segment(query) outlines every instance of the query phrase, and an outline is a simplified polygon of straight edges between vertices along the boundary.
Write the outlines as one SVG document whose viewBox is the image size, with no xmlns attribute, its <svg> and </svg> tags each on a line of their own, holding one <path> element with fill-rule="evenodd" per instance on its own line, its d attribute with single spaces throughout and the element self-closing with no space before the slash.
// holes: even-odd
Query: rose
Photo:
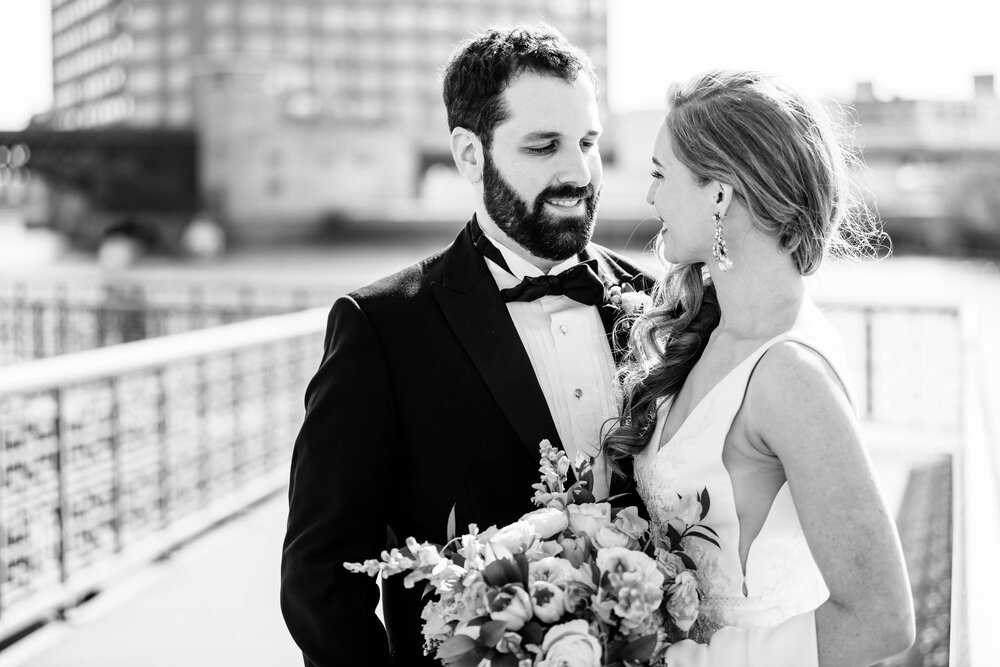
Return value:
<svg viewBox="0 0 1000 667">
<path fill-rule="evenodd" d="M 529 564 L 529 581 L 543 581 L 555 584 L 565 584 L 566 582 L 580 579 L 580 574 L 570 560 L 559 557 L 547 557 Z"/>
<path fill-rule="evenodd" d="M 594 541 L 597 546 L 602 548 L 611 547 L 627 547 L 634 546 L 636 542 L 633 538 L 612 526 L 601 526 L 594 537 Z"/>
<path fill-rule="evenodd" d="M 562 557 L 569 561 L 575 567 L 579 567 L 587 557 L 589 553 L 589 546 L 587 536 L 564 537 L 559 541 L 562 548 Z"/>
<path fill-rule="evenodd" d="M 614 522 L 614 526 L 623 533 L 637 540 L 646 532 L 649 526 L 647 521 L 639 517 L 637 507 L 631 506 L 621 510 L 617 515 Z"/>
<path fill-rule="evenodd" d="M 667 588 L 667 611 L 679 629 L 683 632 L 688 632 L 698 616 L 698 608 L 697 581 L 691 571 L 686 570 L 677 575 L 674 582 Z"/>
<path fill-rule="evenodd" d="M 537 535 L 542 539 L 548 539 L 565 530 L 568 525 L 568 519 L 565 511 L 555 508 L 546 507 L 527 513 L 518 521 L 526 523 L 532 527 Z"/>
<path fill-rule="evenodd" d="M 595 610 L 602 619 L 611 624 L 617 616 L 623 634 L 628 635 L 646 624 L 649 618 L 659 607 L 663 598 L 664 576 L 653 559 L 643 553 L 620 547 L 603 548 L 598 551 L 596 562 L 602 574 L 601 583 L 595 603 Z"/>
<path fill-rule="evenodd" d="M 602 663 L 602 648 L 599 640 L 590 634 L 588 623 L 581 618 L 551 627 L 543 640 L 536 667 L 600 667 Z"/>
<path fill-rule="evenodd" d="M 611 504 L 607 503 L 588 503 L 584 504 L 572 504 L 567 507 L 569 518 L 569 526 L 575 533 L 586 533 L 592 540 L 601 526 L 610 525 Z"/>
<path fill-rule="evenodd" d="M 514 555 L 522 553 L 533 543 L 538 536 L 534 528 L 530 523 L 523 521 L 518 521 L 500 529 L 492 538 L 490 542 L 494 545 L 499 545 Z"/>
<path fill-rule="evenodd" d="M 535 617 L 543 623 L 554 623 L 562 617 L 565 611 L 565 593 L 559 586 L 542 580 L 531 583 L 529 587 L 529 594 L 531 598 Z"/>
<path fill-rule="evenodd" d="M 696 494 L 690 494 L 681 498 L 680 504 L 677 508 L 676 518 L 680 521 L 689 525 L 694 524 L 701 519 L 702 506 Z"/>
<path fill-rule="evenodd" d="M 657 546 L 654 553 L 658 565 L 666 580 L 673 580 L 677 574 L 687 569 L 679 555 L 668 551 Z"/>
<path fill-rule="evenodd" d="M 531 599 L 527 592 L 519 584 L 508 584 L 501 587 L 495 587 L 487 592 L 486 605 L 492 619 L 503 622 L 507 630 L 518 631 L 524 626 L 525 622 L 531 618 L 533 613 Z"/>
</svg>

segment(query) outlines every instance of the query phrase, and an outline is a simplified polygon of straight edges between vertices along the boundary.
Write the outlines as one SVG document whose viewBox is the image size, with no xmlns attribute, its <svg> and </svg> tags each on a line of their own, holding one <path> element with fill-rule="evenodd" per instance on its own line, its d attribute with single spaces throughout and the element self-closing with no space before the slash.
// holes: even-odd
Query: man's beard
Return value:
<svg viewBox="0 0 1000 667">
<path fill-rule="evenodd" d="M 499 229 L 534 256 L 552 261 L 563 261 L 581 252 L 589 242 L 592 236 L 595 222 L 595 215 L 600 193 L 590 184 L 583 187 L 575 187 L 569 184 L 547 188 L 537 196 L 530 211 L 528 202 L 522 199 L 496 168 L 487 149 L 484 157 L 483 184 L 485 209 Z M 583 215 L 577 216 L 549 214 L 544 208 L 546 199 L 584 199 L 585 208 Z"/>
</svg>

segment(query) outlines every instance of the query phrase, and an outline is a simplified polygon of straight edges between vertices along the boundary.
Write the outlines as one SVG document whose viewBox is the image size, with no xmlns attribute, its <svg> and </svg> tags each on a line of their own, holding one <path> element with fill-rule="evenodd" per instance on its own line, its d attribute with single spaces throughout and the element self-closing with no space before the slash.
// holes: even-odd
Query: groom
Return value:
<svg viewBox="0 0 1000 667">
<path fill-rule="evenodd" d="M 405 591 L 399 576 L 383 583 L 384 630 L 375 614 L 379 588 L 367 577 L 347 572 L 342 563 L 376 557 L 387 546 L 387 534 L 443 544 L 448 516 L 454 505 L 460 533 L 473 521 L 482 528 L 511 522 L 530 509 L 531 484 L 538 481 L 538 442 L 546 438 L 571 456 L 598 454 L 602 424 L 617 413 L 609 332 L 619 312 L 606 296 L 609 287 L 626 283 L 643 290 L 649 282 L 632 263 L 590 242 L 602 178 L 598 141 L 601 134 L 592 65 L 587 57 L 551 27 L 484 31 L 454 54 L 443 79 L 454 162 L 480 198 L 474 216 L 448 248 L 410 268 L 337 300 L 329 316 L 323 361 L 306 392 L 306 415 L 292 458 L 289 516 L 283 554 L 281 601 L 285 621 L 311 667 L 435 664 L 423 655 L 421 587 Z M 604 468 L 597 464 L 597 497 L 608 492 Z"/>
</svg>

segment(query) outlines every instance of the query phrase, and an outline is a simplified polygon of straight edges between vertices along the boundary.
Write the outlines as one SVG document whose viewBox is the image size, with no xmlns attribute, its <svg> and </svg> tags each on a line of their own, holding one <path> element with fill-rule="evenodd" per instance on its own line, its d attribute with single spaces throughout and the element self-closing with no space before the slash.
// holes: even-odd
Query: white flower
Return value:
<svg viewBox="0 0 1000 667">
<path fill-rule="evenodd" d="M 535 616 L 543 623 L 554 623 L 562 617 L 565 611 L 565 594 L 562 588 L 546 581 L 536 581 L 529 585 L 529 592 L 532 602 Z"/>
<path fill-rule="evenodd" d="M 667 612 L 681 631 L 687 632 L 698 617 L 698 610 L 699 602 L 697 592 L 697 581 L 691 571 L 687 570 L 678 574 L 673 584 L 668 587 L 667 592 L 668 597 L 667 606 Z"/>
<path fill-rule="evenodd" d="M 617 529 L 629 536 L 637 540 L 645 533 L 649 526 L 647 521 L 639 517 L 637 507 L 631 506 L 620 510 L 615 519 L 614 524 Z"/>
<path fill-rule="evenodd" d="M 612 547 L 629 547 L 635 544 L 635 540 L 628 535 L 622 532 L 613 526 L 601 526 L 594 537 L 594 541 L 597 546 L 601 548 Z"/>
<path fill-rule="evenodd" d="M 592 540 L 596 535 L 597 531 L 603 526 L 609 525 L 611 521 L 610 517 L 611 507 L 609 503 L 587 503 L 583 504 L 572 504 L 567 507 L 569 518 L 569 526 L 574 532 L 587 534 Z"/>
<path fill-rule="evenodd" d="M 533 614 L 531 599 L 525 589 L 517 584 L 509 584 L 502 587 L 491 589 L 487 594 L 487 607 L 493 620 L 502 621 L 507 630 L 516 631 L 520 630 Z"/>
<path fill-rule="evenodd" d="M 517 521 L 499 530 L 491 539 L 491 544 L 495 547 L 499 545 L 514 555 L 522 553 L 537 539 L 538 535 L 531 523 L 524 521 Z"/>
<path fill-rule="evenodd" d="M 519 521 L 527 523 L 532 526 L 539 537 L 543 539 L 548 539 L 565 530 L 568 525 L 568 518 L 566 512 L 556 508 L 545 507 L 523 515 Z"/>
<path fill-rule="evenodd" d="M 590 633 L 588 623 L 580 618 L 572 621 L 551 627 L 544 637 L 536 667 L 600 667 L 602 663 L 602 650 L 600 641 Z"/>
</svg>

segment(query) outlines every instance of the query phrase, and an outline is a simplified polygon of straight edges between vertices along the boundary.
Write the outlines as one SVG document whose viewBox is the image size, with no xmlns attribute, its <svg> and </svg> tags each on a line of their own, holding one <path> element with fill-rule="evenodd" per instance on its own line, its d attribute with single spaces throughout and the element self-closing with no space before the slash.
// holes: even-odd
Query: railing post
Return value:
<svg viewBox="0 0 1000 667">
<path fill-rule="evenodd" d="M 123 548 L 123 535 L 124 519 L 122 503 L 123 468 L 122 459 L 122 427 L 121 410 L 122 398 L 119 390 L 120 384 L 115 376 L 108 379 L 109 392 L 111 396 L 111 440 L 110 444 L 111 452 L 112 479 L 111 488 L 112 516 L 112 526 L 114 537 L 114 553 L 120 553 Z"/>
<path fill-rule="evenodd" d="M 58 539 L 57 551 L 60 577 L 60 582 L 65 585 L 68 581 L 69 576 L 68 567 L 69 531 L 69 505 L 67 483 L 68 454 L 64 430 L 65 425 L 63 417 L 62 388 L 57 387 L 52 390 L 52 394 L 55 406 L 54 415 L 54 432 L 56 444 L 57 501 Z"/>
<path fill-rule="evenodd" d="M 169 442 L 166 411 L 167 407 L 167 393 L 164 367 L 159 367 L 155 372 L 157 390 L 156 413 L 157 422 L 156 427 L 159 447 L 158 464 L 158 504 L 160 512 L 160 522 L 162 527 L 168 527 L 170 520 L 170 473 Z"/>
</svg>

